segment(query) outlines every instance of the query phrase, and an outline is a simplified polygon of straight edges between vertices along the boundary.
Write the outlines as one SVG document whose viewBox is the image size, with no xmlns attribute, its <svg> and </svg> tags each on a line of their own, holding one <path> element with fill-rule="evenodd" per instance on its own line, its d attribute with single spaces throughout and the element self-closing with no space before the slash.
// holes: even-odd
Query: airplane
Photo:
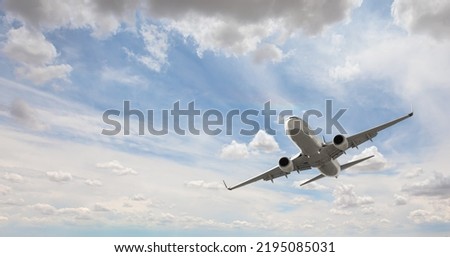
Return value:
<svg viewBox="0 0 450 257">
<path fill-rule="evenodd" d="M 414 115 L 412 110 L 410 113 L 386 123 L 348 137 L 341 134 L 334 136 L 332 142 L 320 141 L 314 134 L 307 122 L 295 116 L 291 116 L 287 118 L 284 125 L 286 133 L 293 142 L 300 148 L 301 152 L 290 158 L 286 157 L 279 158 L 278 166 L 234 186 L 230 187 L 223 181 L 226 189 L 231 190 L 241 187 L 260 180 L 271 181 L 279 177 L 285 176 L 286 178 L 295 170 L 298 174 L 301 171 L 316 168 L 320 171 L 319 175 L 300 184 L 302 186 L 325 177 L 338 177 L 340 171 L 347 169 L 359 163 L 374 157 L 374 155 L 369 156 L 341 165 L 336 159 L 346 152 L 349 148 L 358 148 L 359 145 L 369 140 L 371 141 L 379 132 Z"/>
</svg>

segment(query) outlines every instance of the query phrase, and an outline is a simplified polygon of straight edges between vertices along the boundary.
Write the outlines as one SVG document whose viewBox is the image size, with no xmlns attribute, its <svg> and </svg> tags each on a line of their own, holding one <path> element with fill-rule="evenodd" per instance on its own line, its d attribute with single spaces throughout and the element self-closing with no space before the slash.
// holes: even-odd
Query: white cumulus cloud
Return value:
<svg viewBox="0 0 450 257">
<path fill-rule="evenodd" d="M 354 186 L 352 185 L 339 185 L 333 192 L 333 196 L 335 197 L 334 204 L 339 208 L 345 208 L 356 207 L 374 203 L 374 201 L 372 197 L 368 196 L 361 196 L 357 195 L 354 191 Z"/>
<path fill-rule="evenodd" d="M 103 185 L 103 183 L 99 180 L 91 179 L 87 179 L 86 181 L 85 179 L 85 184 L 91 186 L 95 186 L 99 187 Z"/>
<path fill-rule="evenodd" d="M 113 161 L 102 163 L 98 163 L 97 162 L 96 167 L 110 170 L 114 173 L 118 175 L 134 175 L 139 173 L 135 170 L 129 167 L 126 167 L 116 160 L 111 160 Z"/>
<path fill-rule="evenodd" d="M 52 171 L 46 173 L 47 177 L 52 181 L 57 182 L 67 182 L 72 180 L 72 176 L 71 173 L 60 171 Z"/>
<path fill-rule="evenodd" d="M 259 130 L 255 136 L 249 144 L 250 149 L 255 150 L 263 151 L 267 153 L 278 151 L 279 151 L 279 146 L 275 139 L 272 135 L 267 134 L 264 130 Z"/>
<path fill-rule="evenodd" d="M 239 143 L 234 140 L 229 144 L 224 146 L 221 151 L 220 156 L 221 158 L 228 159 L 237 159 L 248 158 L 250 154 L 247 145 L 244 143 Z"/>
</svg>

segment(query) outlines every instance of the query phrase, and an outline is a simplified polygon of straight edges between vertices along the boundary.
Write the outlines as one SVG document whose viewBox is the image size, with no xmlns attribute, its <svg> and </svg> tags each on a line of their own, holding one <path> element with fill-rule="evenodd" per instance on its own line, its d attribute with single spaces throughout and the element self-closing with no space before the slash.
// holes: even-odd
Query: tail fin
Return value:
<svg viewBox="0 0 450 257">
<path fill-rule="evenodd" d="M 369 159 L 375 156 L 373 155 L 367 157 L 354 161 L 341 165 L 341 170 L 344 170 L 350 168 L 352 166 Z"/>
</svg>

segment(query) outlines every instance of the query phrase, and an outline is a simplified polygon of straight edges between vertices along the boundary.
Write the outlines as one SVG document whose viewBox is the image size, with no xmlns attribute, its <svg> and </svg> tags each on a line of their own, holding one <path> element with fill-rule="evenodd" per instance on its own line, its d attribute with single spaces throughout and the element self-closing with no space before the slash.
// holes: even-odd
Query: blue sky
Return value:
<svg viewBox="0 0 450 257">
<path fill-rule="evenodd" d="M 361 1 L 357 0 L 289 2 L 281 1 L 131 1 L 6 1 L 1 2 L 0 39 L 0 134 L 0 235 L 163 236 L 169 235 L 290 236 L 425 236 L 450 235 L 450 182 L 446 112 L 450 93 L 447 72 L 450 68 L 450 34 L 443 24 L 448 23 L 450 6 L 447 2 L 406 0 L 384 1 Z M 374 153 L 374 158 L 345 172 L 337 179 L 324 179 L 299 189 L 299 183 L 316 175 L 316 169 L 280 179 L 273 183 L 260 182 L 229 192 L 222 186 L 222 179 L 234 184 L 273 167 L 280 157 L 295 155 L 299 149 L 284 135 L 283 126 L 273 117 L 270 123 L 276 134 L 271 136 L 263 130 L 252 136 L 239 135 L 238 130 L 249 128 L 234 119 L 232 135 L 177 135 L 171 127 L 167 136 L 137 135 L 138 125 L 132 122 L 132 135 L 104 136 L 101 131 L 110 127 L 102 121 L 102 113 L 109 109 L 123 110 L 123 101 L 128 100 L 134 109 L 155 111 L 158 121 L 163 110 L 172 108 L 177 100 L 184 110 L 191 101 L 202 113 L 211 108 L 225 114 L 231 110 L 263 109 L 267 100 L 276 111 L 291 110 L 298 115 L 311 108 L 324 112 L 327 98 L 333 100 L 333 111 L 347 110 L 339 121 L 350 135 L 405 114 L 414 106 L 414 117 L 379 134 L 375 140 L 349 152 L 338 160 L 342 163 Z M 311 119 L 311 125 L 325 127 L 324 117 Z M 338 131 L 323 136 L 329 141 Z M 196 128 L 202 128 L 202 121 L 196 118 Z M 263 116 L 255 118 L 262 126 Z"/>
</svg>

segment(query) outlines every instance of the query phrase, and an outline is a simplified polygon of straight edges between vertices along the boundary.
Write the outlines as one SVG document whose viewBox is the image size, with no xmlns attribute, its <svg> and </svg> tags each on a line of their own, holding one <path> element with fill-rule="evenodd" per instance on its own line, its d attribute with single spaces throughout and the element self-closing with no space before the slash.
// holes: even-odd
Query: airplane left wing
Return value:
<svg viewBox="0 0 450 257">
<path fill-rule="evenodd" d="M 234 186 L 230 187 L 228 187 L 224 180 L 223 182 L 225 186 L 228 190 L 232 190 L 249 184 L 260 180 L 264 180 L 266 181 L 271 180 L 273 183 L 273 179 L 275 179 L 282 176 L 286 176 L 287 177 L 292 171 L 288 173 L 281 170 L 282 169 L 278 166 L 277 166 L 265 172 L 247 180 Z M 306 157 L 304 155 L 300 154 L 290 159 L 292 162 L 294 166 L 294 170 L 293 171 L 297 171 L 298 172 L 302 170 L 312 169 L 308 162 Z"/>
</svg>

